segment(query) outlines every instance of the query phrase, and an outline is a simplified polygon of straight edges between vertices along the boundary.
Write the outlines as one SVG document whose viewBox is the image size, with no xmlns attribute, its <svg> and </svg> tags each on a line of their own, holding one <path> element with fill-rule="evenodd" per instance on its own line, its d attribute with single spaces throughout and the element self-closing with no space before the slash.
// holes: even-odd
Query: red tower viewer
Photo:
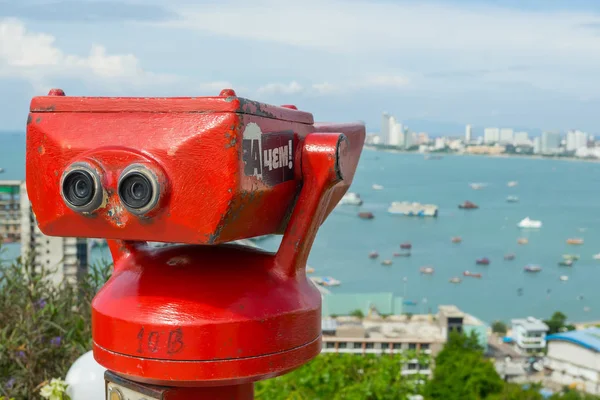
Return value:
<svg viewBox="0 0 600 400">
<path fill-rule="evenodd" d="M 114 261 L 114 274 L 94 299 L 92 313 L 94 358 L 107 369 L 107 391 L 117 400 L 131 391 L 158 399 L 252 399 L 254 381 L 284 374 L 318 355 L 321 344 L 321 301 L 319 292 L 305 274 L 307 258 L 318 228 L 346 192 L 354 175 L 365 138 L 364 124 L 315 124 L 312 115 L 290 106 L 274 107 L 237 97 L 234 91 L 228 88 L 215 97 L 177 98 L 123 98 L 67 97 L 61 89 L 32 100 L 27 129 L 27 183 L 29 196 L 40 228 L 47 235 L 107 238 Z M 272 233 L 284 235 L 279 250 L 274 254 L 226 242 Z M 147 241 L 181 243 L 158 249 L 147 245 Z"/>
</svg>

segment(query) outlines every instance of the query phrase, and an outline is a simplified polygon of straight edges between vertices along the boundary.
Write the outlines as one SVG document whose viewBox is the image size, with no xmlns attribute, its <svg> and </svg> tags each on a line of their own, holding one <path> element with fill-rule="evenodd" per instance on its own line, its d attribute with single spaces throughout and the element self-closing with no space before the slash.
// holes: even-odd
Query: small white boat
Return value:
<svg viewBox="0 0 600 400">
<path fill-rule="evenodd" d="M 518 185 L 518 182 L 516 181 L 509 181 L 507 184 L 508 187 L 514 187 Z"/>
<path fill-rule="evenodd" d="M 533 220 L 528 217 L 525 218 L 519 222 L 517 226 L 520 228 L 541 228 L 542 224 L 542 222 L 538 220 Z"/>
<path fill-rule="evenodd" d="M 569 277 L 565 275 L 561 275 L 559 279 L 562 281 L 568 281 L 569 279 Z"/>
<path fill-rule="evenodd" d="M 478 190 L 484 188 L 486 186 L 488 186 L 484 183 L 470 183 L 471 188 L 475 190 Z"/>
<path fill-rule="evenodd" d="M 461 283 L 462 279 L 458 277 L 454 277 L 450 279 L 449 282 L 452 283 L 456 284 Z"/>
<path fill-rule="evenodd" d="M 593 259 L 598 260 L 600 260 L 600 253 L 596 253 L 598 254 L 593 255 Z"/>
<path fill-rule="evenodd" d="M 351 192 L 347 192 L 342 198 L 339 203 L 341 205 L 350 205 L 359 206 L 363 204 L 363 200 L 361 199 L 359 194 Z"/>
<path fill-rule="evenodd" d="M 382 190 L 384 187 L 381 185 L 377 184 L 373 184 L 372 187 L 373 190 Z"/>
<path fill-rule="evenodd" d="M 519 201 L 519 198 L 516 196 L 507 196 L 506 201 L 510 203 L 514 203 Z"/>
<path fill-rule="evenodd" d="M 316 284 L 323 286 L 338 286 L 342 283 L 341 282 L 331 277 L 317 277 L 313 278 L 313 280 Z"/>
<path fill-rule="evenodd" d="M 433 274 L 434 272 L 434 268 L 430 267 L 420 267 L 420 273 L 425 274 Z"/>
</svg>

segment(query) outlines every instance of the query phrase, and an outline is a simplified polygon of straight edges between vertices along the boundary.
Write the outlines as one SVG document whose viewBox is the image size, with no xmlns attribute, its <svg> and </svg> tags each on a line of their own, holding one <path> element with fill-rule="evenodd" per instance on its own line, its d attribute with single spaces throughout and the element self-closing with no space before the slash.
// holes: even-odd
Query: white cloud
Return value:
<svg viewBox="0 0 600 400">
<path fill-rule="evenodd" d="M 280 83 L 270 83 L 265 85 L 258 88 L 257 92 L 260 94 L 286 94 L 286 95 L 302 93 L 305 89 L 297 81 L 292 81 L 286 84 Z"/>
</svg>

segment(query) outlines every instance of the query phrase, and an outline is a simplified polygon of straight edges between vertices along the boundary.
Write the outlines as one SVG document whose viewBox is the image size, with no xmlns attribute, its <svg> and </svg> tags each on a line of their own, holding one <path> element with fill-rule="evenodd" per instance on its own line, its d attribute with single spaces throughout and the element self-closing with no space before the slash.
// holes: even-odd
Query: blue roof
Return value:
<svg viewBox="0 0 600 400">
<path fill-rule="evenodd" d="M 600 328 L 588 328 L 590 329 L 572 331 L 561 333 L 553 334 L 546 337 L 547 341 L 565 341 L 573 343 L 600 353 Z"/>
</svg>

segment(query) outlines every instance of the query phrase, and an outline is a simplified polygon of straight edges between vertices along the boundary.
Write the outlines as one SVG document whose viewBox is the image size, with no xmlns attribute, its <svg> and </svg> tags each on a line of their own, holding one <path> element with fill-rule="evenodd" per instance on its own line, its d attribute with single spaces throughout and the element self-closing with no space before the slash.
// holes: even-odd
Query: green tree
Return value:
<svg viewBox="0 0 600 400">
<path fill-rule="evenodd" d="M 360 318 L 364 318 L 364 315 L 362 311 L 363 310 L 357 309 L 350 312 L 350 316 L 352 316 Z"/>
<path fill-rule="evenodd" d="M 485 400 L 543 400 L 543 396 L 539 393 L 540 387 L 536 385 L 532 385 L 524 389 L 521 385 L 506 383 L 502 391 L 502 392 L 493 394 L 488 396 Z"/>
<path fill-rule="evenodd" d="M 575 326 L 570 324 L 566 324 L 567 320 L 567 316 L 563 313 L 558 311 L 553 314 L 549 320 L 543 320 L 549 328 L 549 334 L 552 334 L 560 332 L 567 331 L 575 330 Z"/>
<path fill-rule="evenodd" d="M 473 332 L 468 336 L 452 332 L 447 343 L 435 359 L 435 370 L 432 378 L 426 385 L 425 392 L 428 399 L 461 400 L 479 400 L 493 394 L 501 393 L 504 387 L 504 383 L 496 371 L 492 363 L 484 358 L 482 349 L 477 340 L 477 335 Z"/>
<path fill-rule="evenodd" d="M 494 321 L 491 326 L 492 330 L 492 332 L 504 335 L 507 333 L 507 325 L 502 321 Z"/>
</svg>

